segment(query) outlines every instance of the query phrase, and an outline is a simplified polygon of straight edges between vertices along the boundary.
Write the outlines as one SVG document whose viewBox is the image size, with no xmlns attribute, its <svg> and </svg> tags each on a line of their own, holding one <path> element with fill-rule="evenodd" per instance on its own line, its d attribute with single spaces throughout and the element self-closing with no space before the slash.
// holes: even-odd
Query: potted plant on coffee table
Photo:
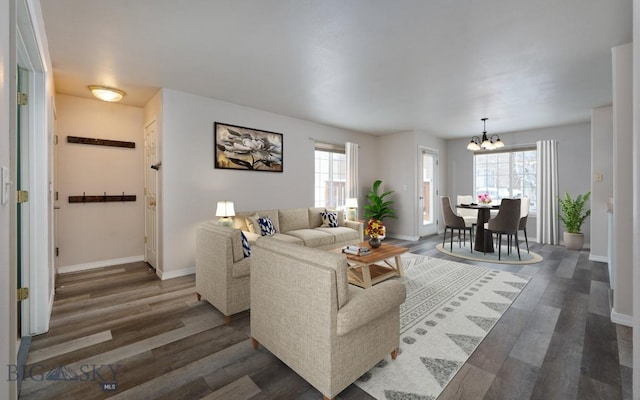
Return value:
<svg viewBox="0 0 640 400">
<path fill-rule="evenodd" d="M 563 236 L 564 243 L 566 248 L 574 250 L 581 250 L 584 243 L 584 236 L 581 230 L 582 225 L 587 217 L 590 215 L 590 209 L 586 208 L 586 203 L 590 196 L 590 191 L 583 195 L 579 195 L 573 200 L 567 192 L 564 198 L 558 197 L 562 211 L 560 218 L 566 229 Z"/>
<path fill-rule="evenodd" d="M 373 184 L 371 189 L 367 195 L 368 202 L 364 207 L 364 216 L 369 219 L 365 233 L 370 236 L 374 235 L 380 239 L 384 239 L 386 232 L 383 222 L 383 218 L 396 218 L 395 212 L 392 207 L 393 201 L 384 199 L 394 191 L 387 191 L 380 194 L 378 193 L 382 180 L 376 180 Z M 375 232 L 369 230 L 369 226 L 376 227 Z M 379 223 L 372 223 L 372 221 L 379 221 Z"/>
</svg>

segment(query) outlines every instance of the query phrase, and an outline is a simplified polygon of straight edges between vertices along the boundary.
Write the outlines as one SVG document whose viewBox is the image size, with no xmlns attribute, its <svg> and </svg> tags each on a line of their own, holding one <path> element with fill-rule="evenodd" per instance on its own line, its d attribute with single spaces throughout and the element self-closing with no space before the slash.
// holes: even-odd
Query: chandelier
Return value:
<svg viewBox="0 0 640 400">
<path fill-rule="evenodd" d="M 492 135 L 488 137 L 486 130 L 486 120 L 489 119 L 485 117 L 481 119 L 484 125 L 482 137 L 476 136 L 472 136 L 471 140 L 467 146 L 467 149 L 473 151 L 498 149 L 499 148 L 504 147 L 504 143 L 501 140 L 497 134 Z"/>
</svg>

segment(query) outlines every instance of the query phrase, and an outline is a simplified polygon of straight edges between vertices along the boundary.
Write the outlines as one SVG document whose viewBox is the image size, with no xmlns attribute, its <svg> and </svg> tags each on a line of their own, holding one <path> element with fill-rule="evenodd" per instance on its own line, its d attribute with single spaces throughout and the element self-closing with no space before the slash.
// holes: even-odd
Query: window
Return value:
<svg viewBox="0 0 640 400">
<path fill-rule="evenodd" d="M 316 143 L 315 158 L 315 207 L 321 207 L 342 208 L 345 204 L 346 172 L 346 159 L 344 147 Z"/>
<path fill-rule="evenodd" d="M 528 197 L 530 201 L 530 213 L 536 213 L 536 149 L 520 149 L 515 151 L 483 153 L 474 154 L 474 168 L 475 174 L 474 178 L 475 190 L 474 196 L 483 193 L 488 193 L 494 201 L 498 202 L 504 198 L 513 198 Z"/>
</svg>

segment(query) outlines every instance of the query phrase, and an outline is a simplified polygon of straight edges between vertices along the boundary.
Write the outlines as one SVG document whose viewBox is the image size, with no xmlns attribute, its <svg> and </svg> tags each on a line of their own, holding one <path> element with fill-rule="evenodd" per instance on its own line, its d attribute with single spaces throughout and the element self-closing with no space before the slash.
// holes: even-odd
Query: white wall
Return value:
<svg viewBox="0 0 640 400">
<path fill-rule="evenodd" d="M 363 204 L 364 195 L 377 175 L 376 142 L 373 136 L 349 131 L 198 96 L 163 88 L 162 99 L 162 244 L 163 260 L 158 272 L 163 278 L 192 272 L 195 264 L 195 234 L 197 226 L 204 221 L 214 219 L 215 205 L 218 200 L 234 200 L 236 211 L 314 206 L 314 142 L 311 138 L 333 143 L 355 142 L 359 144 L 359 178 L 361 189 L 359 203 Z M 283 133 L 283 173 L 214 169 L 214 140 L 213 127 L 215 121 L 252 128 Z"/>
<path fill-rule="evenodd" d="M 598 261 L 607 262 L 608 252 L 608 230 L 603 228 L 608 226 L 608 218 L 607 205 L 609 200 L 613 195 L 613 124 L 612 105 L 592 109 L 591 116 L 591 195 L 590 202 L 591 206 L 590 227 L 591 236 L 590 245 L 590 259 Z M 601 176 L 601 181 L 597 181 L 597 176 Z"/>
<path fill-rule="evenodd" d="M 614 247 L 615 255 L 613 268 L 615 272 L 614 297 L 612 315 L 612 320 L 617 323 L 632 325 L 633 305 L 632 265 L 633 257 L 633 222 L 632 218 L 633 202 L 633 146 L 632 85 L 633 81 L 632 68 L 632 43 L 612 48 L 613 94 L 613 186 L 614 208 L 613 212 L 614 224 Z"/>
<path fill-rule="evenodd" d="M 58 137 L 59 216 L 58 237 L 60 271 L 64 272 L 93 266 L 113 264 L 113 260 L 127 260 L 142 259 L 144 253 L 143 142 L 143 112 L 142 108 L 65 95 L 57 95 Z M 111 195 L 137 195 L 136 202 L 68 203 L 68 196 L 87 195 L 104 195 Z M 67 143 L 67 136 L 74 136 L 135 142 L 135 149 Z"/>
<path fill-rule="evenodd" d="M 418 193 L 419 165 L 418 155 L 419 145 L 434 150 L 438 153 L 440 166 L 439 171 L 440 193 L 446 190 L 446 170 L 441 166 L 446 165 L 447 155 L 445 141 L 428 132 L 418 131 L 411 131 L 385 135 L 378 138 L 379 179 L 383 181 L 381 189 L 385 191 L 390 190 L 395 192 L 388 198 L 394 202 L 397 219 L 387 218 L 384 222 L 389 236 L 404 239 L 415 240 L 419 239 L 419 224 L 418 197 L 422 194 Z M 440 204 L 438 199 L 436 205 Z M 435 213 L 439 216 L 439 211 Z"/>
<path fill-rule="evenodd" d="M 508 146 L 526 145 L 530 144 L 534 146 L 536 141 L 553 139 L 558 141 L 558 167 L 559 193 L 562 197 L 567 191 L 572 197 L 590 191 L 590 155 L 591 151 L 590 138 L 590 122 L 569 125 L 500 134 L 502 141 Z M 473 152 L 465 150 L 470 138 L 447 140 L 448 158 L 447 168 L 448 172 L 448 196 L 454 196 L 461 194 L 468 194 L 473 192 Z M 536 223 L 535 216 L 531 215 L 528 220 L 527 229 L 528 238 L 535 240 L 536 234 Z M 588 218 L 582 228 L 587 246 L 590 240 L 590 222 Z M 560 222 L 560 232 L 564 229 Z"/>
<path fill-rule="evenodd" d="M 632 150 L 633 162 L 632 166 L 633 174 L 633 260 L 632 266 L 633 268 L 632 280 L 634 289 L 633 298 L 633 309 L 640 310 L 640 265 L 640 72 L 638 69 L 640 65 L 640 0 L 633 0 L 633 68 L 633 93 L 632 97 L 633 105 L 633 131 Z M 640 363 L 640 346 L 637 345 L 633 347 L 633 365 L 637 366 L 633 369 L 633 398 L 636 399 L 640 397 L 640 368 L 637 367 Z M 633 340 L 636 344 L 640 343 L 640 312 L 636 312 L 633 318 Z"/>
<path fill-rule="evenodd" d="M 0 344 L 0 365 L 5 367 L 16 362 L 16 319 L 15 290 L 17 283 L 15 271 L 15 239 L 12 234 L 15 224 L 15 201 L 0 205 Z M 11 167 L 14 163 L 11 151 L 15 145 L 12 133 L 15 129 L 15 97 L 11 94 L 15 92 L 15 67 L 16 63 L 14 43 L 15 17 L 15 0 L 0 0 L 0 166 Z M 0 381 L 0 398 L 7 399 L 17 398 L 15 381 L 9 381 L 3 377 Z"/>
</svg>

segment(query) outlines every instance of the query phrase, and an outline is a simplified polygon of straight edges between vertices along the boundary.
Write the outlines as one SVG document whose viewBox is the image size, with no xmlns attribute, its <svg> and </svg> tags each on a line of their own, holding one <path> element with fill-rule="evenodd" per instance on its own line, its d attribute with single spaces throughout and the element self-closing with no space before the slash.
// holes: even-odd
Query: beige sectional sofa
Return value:
<svg viewBox="0 0 640 400">
<path fill-rule="evenodd" d="M 346 258 L 339 254 L 321 251 L 311 248 L 302 248 L 270 238 L 265 238 L 252 248 L 251 285 L 251 334 L 255 349 L 261 344 L 295 371 L 323 394 L 326 400 L 334 397 L 389 354 L 395 359 L 399 342 L 399 308 L 406 298 L 405 286 L 397 280 L 385 281 L 365 290 L 348 284 Z"/>
<path fill-rule="evenodd" d="M 253 258 L 244 256 L 241 238 L 241 230 L 244 232 L 252 248 L 262 237 L 258 234 L 250 231 L 246 217 L 255 215 L 256 211 L 238 213 L 234 218 L 234 228 L 221 226 L 214 221 L 205 222 L 199 226 L 196 235 L 196 291 L 199 300 L 203 298 L 208 301 L 225 315 L 225 323 L 229 325 L 232 315 L 250 308 L 250 266 Z M 338 214 L 338 228 L 322 227 L 322 219 L 320 214 L 325 208 L 298 208 L 292 209 L 257 211 L 258 216 L 263 217 L 268 216 L 275 226 L 277 233 L 269 237 L 276 240 L 309 247 L 316 247 L 322 249 L 330 249 L 356 243 L 363 240 L 363 223 L 345 220 L 343 211 Z"/>
<path fill-rule="evenodd" d="M 196 289 L 198 300 L 205 299 L 225 315 L 225 324 L 229 324 L 231 320 L 231 315 L 249 309 L 250 305 L 249 282 L 250 265 L 251 257 L 244 257 L 240 230 L 228 227 L 220 226 L 215 222 L 205 222 L 199 226 L 196 235 Z"/>
<path fill-rule="evenodd" d="M 239 212 L 234 218 L 234 227 L 243 230 L 250 243 L 255 243 L 260 236 L 259 228 L 255 231 L 248 223 L 248 217 L 256 214 L 260 217 L 269 217 L 275 226 L 276 234 L 272 238 L 279 240 L 314 248 L 329 249 L 344 246 L 358 242 L 363 241 L 363 226 L 361 222 L 345 220 L 343 211 L 338 211 L 338 227 L 323 227 L 321 212 L 326 210 L 322 208 L 305 208 L 283 209 L 243 212 Z"/>
</svg>

